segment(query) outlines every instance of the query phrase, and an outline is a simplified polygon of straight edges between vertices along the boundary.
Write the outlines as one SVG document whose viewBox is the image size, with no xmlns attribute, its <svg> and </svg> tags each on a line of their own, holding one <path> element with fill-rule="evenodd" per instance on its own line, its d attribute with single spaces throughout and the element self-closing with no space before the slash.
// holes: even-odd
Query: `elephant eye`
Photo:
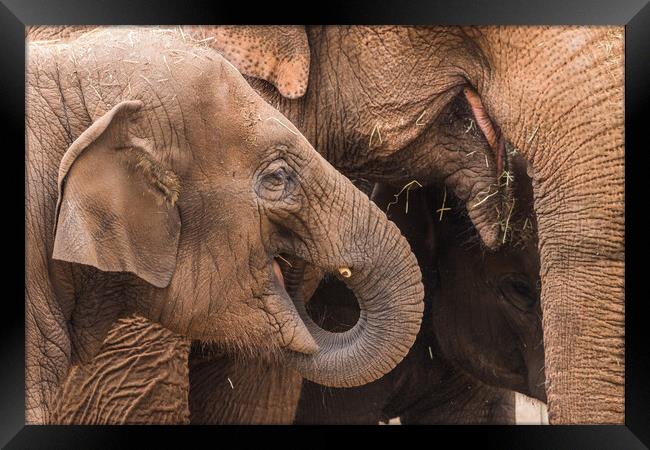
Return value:
<svg viewBox="0 0 650 450">
<path fill-rule="evenodd" d="M 501 277 L 498 282 L 497 288 L 501 295 L 510 303 L 518 309 L 525 312 L 530 310 L 535 306 L 538 301 L 538 296 L 537 291 L 529 282 L 527 277 L 518 273 L 510 273 Z"/>
<path fill-rule="evenodd" d="M 273 201 L 277 201 L 282 200 L 293 185 L 293 178 L 289 169 L 283 161 L 274 161 L 261 173 L 257 187 L 257 192 L 260 197 L 266 200 Z"/>
<path fill-rule="evenodd" d="M 287 178 L 287 174 L 285 168 L 281 168 L 273 172 L 265 175 L 263 181 L 263 182 L 267 184 L 269 188 L 275 189 L 278 188 L 283 187 L 285 182 Z"/>
</svg>

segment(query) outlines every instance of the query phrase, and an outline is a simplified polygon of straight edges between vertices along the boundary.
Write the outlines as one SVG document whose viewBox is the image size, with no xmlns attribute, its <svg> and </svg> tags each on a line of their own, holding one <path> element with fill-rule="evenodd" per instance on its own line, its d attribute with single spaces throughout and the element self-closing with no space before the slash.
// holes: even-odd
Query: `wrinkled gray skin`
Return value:
<svg viewBox="0 0 650 450">
<path fill-rule="evenodd" d="M 187 399 L 189 392 L 188 378 L 189 374 L 188 360 L 192 341 L 138 315 L 133 315 L 118 320 L 110 329 L 99 352 L 90 362 L 73 366 L 63 385 L 56 405 L 51 415 L 51 422 L 59 424 L 89 424 L 100 425 L 123 424 L 178 424 L 189 423 L 190 416 Z"/>
<path fill-rule="evenodd" d="M 72 366 L 93 359 L 117 319 L 136 313 L 178 334 L 244 352 L 271 355 L 305 376 L 326 384 L 351 386 L 372 381 L 387 372 L 406 355 L 418 331 L 422 313 L 422 285 L 416 259 L 395 225 L 343 176 L 325 161 L 285 117 L 261 99 L 233 66 L 211 49 L 187 44 L 180 33 L 151 29 L 98 31 L 63 43 L 32 43 L 28 48 L 26 124 L 27 132 L 26 265 L 27 423 L 53 423 L 62 385 Z M 301 277 L 305 263 L 329 273 L 348 266 L 353 273 L 345 282 L 355 293 L 364 312 L 358 326 L 344 334 L 332 334 L 317 327 L 306 314 L 300 292 L 283 281 Z M 127 393 L 135 409 L 142 394 Z M 154 361 L 147 372 L 159 376 Z M 289 263 L 274 259 L 280 255 Z"/>
<path fill-rule="evenodd" d="M 511 146 L 502 159 L 506 171 L 512 154 L 521 154 L 528 162 L 528 172 L 533 180 L 534 209 L 538 219 L 542 310 L 550 423 L 622 423 L 624 410 L 623 310 L 624 280 L 623 33 L 620 27 L 336 27 L 278 27 L 216 27 L 194 30 L 196 39 L 213 38 L 209 43 L 227 56 L 244 74 L 267 80 L 280 90 L 281 96 L 267 82 L 255 82 L 259 92 L 292 120 L 319 152 L 349 177 L 391 182 L 401 187 L 415 178 L 423 184 L 440 180 L 467 205 L 469 216 L 487 247 L 499 247 L 509 194 L 506 188 L 490 198 L 504 177 L 495 170 L 499 156 L 486 139 L 479 147 L 466 140 L 465 130 L 453 125 L 472 119 L 481 122 L 462 94 L 463 87 L 471 87 L 478 97 L 481 111 Z"/>
</svg>

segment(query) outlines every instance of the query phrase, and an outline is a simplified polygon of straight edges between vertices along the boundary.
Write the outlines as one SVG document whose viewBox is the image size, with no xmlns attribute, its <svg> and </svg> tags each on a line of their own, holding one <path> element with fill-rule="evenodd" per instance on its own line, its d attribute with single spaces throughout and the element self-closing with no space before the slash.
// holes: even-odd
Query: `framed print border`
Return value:
<svg viewBox="0 0 650 450">
<path fill-rule="evenodd" d="M 248 3 L 205 1 L 92 1 L 3 0 L 0 6 L 0 45 L 3 49 L 3 68 L 0 72 L 1 105 L 4 128 L 5 164 L 5 245 L 17 259 L 5 265 L 4 319 L 2 330 L 2 361 L 0 375 L 0 444 L 9 448 L 102 448 L 131 447 L 138 439 L 153 447 L 153 440 L 161 439 L 163 448 L 175 442 L 184 445 L 188 438 L 214 439 L 216 434 L 229 434 L 244 443 L 253 436 L 261 440 L 290 438 L 296 430 L 290 427 L 257 427 L 254 434 L 244 427 L 65 427 L 24 425 L 24 313 L 25 245 L 17 236 L 26 236 L 24 223 L 25 205 L 16 186 L 24 186 L 25 117 L 25 25 L 99 24 L 319 23 L 336 24 L 366 23 L 379 24 L 433 24 L 440 25 L 489 24 L 626 25 L 625 70 L 626 159 L 625 163 L 626 245 L 626 347 L 625 426 L 557 426 L 541 427 L 513 426 L 423 427 L 359 427 L 354 430 L 366 434 L 378 434 L 381 440 L 401 445 L 405 433 L 442 433 L 455 442 L 475 442 L 483 448 L 536 448 L 573 449 L 580 448 L 637 449 L 650 447 L 650 355 L 645 311 L 644 272 L 641 262 L 648 248 L 645 234 L 643 212 L 648 192 L 642 182 L 647 176 L 642 172 L 647 166 L 647 122 L 650 99 L 650 5 L 647 0 L 604 1 L 570 1 L 562 0 L 527 2 L 513 0 L 433 2 L 406 3 L 397 1 L 335 1 L 309 12 L 269 5 L 254 8 Z M 326 445 L 341 428 L 310 427 L 297 430 L 310 440 L 322 440 Z"/>
</svg>

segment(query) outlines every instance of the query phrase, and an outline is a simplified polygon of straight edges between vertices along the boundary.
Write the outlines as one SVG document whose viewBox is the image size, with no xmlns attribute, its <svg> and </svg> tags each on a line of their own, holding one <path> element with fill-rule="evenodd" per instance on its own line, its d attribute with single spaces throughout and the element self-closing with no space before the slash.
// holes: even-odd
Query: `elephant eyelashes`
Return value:
<svg viewBox="0 0 650 450">
<path fill-rule="evenodd" d="M 278 201 L 283 199 L 288 191 L 290 191 L 294 184 L 294 179 L 283 161 L 277 161 L 272 163 L 265 169 L 260 178 L 257 188 L 257 193 L 262 199 L 270 201 Z"/>
<path fill-rule="evenodd" d="M 265 175 L 263 182 L 267 185 L 269 189 L 275 190 L 284 189 L 284 185 L 287 180 L 288 176 L 286 172 L 282 167 L 274 172 L 269 174 Z"/>
</svg>

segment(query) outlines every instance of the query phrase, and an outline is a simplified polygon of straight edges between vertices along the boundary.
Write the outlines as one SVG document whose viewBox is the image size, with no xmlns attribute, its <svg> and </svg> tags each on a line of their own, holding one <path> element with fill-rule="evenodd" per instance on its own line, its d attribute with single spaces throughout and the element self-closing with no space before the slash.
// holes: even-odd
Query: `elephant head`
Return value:
<svg viewBox="0 0 650 450">
<path fill-rule="evenodd" d="M 408 352 L 420 326 L 423 293 L 417 261 L 396 226 L 363 194 L 325 160 L 284 116 L 260 98 L 234 67 L 211 49 L 186 45 L 180 35 L 153 29 L 109 29 L 60 45 L 31 45 L 28 70 L 28 177 L 27 228 L 45 243 L 45 249 L 27 247 L 28 273 L 41 269 L 28 284 L 28 342 L 28 366 L 38 366 L 37 358 L 52 356 L 38 343 L 50 339 L 73 362 L 90 357 L 114 318 L 133 310 L 184 336 L 250 352 L 272 351 L 307 378 L 332 386 L 353 386 L 373 380 L 390 370 Z M 287 292 L 284 279 L 295 278 L 306 264 L 340 275 L 358 298 L 362 316 L 348 333 L 332 334 L 317 327 L 306 313 L 300 294 Z M 55 334 L 38 336 L 42 324 L 62 317 L 66 322 Z M 57 300 L 44 308 L 42 292 L 50 286 Z M 37 374 L 28 379 L 28 388 L 41 389 Z M 52 255 L 44 268 L 38 254 Z"/>
<path fill-rule="evenodd" d="M 306 93 L 298 100 L 285 99 L 262 84 L 256 86 L 310 139 L 316 149 L 345 174 L 404 185 L 415 180 L 424 185 L 438 179 L 465 203 L 469 216 L 487 248 L 497 249 L 508 231 L 504 224 L 511 196 L 512 158 L 518 154 L 526 159 L 533 184 L 534 208 L 538 223 L 543 326 L 549 419 L 553 423 L 622 423 L 624 410 L 624 270 L 623 31 L 615 27 L 474 27 L 329 26 L 304 28 L 309 46 L 309 73 Z M 251 38 L 240 28 L 217 45 L 224 46 Z M 285 38 L 284 46 L 304 51 L 303 38 L 293 34 Z M 256 39 L 270 33 L 281 38 L 281 30 L 265 29 Z"/>
<path fill-rule="evenodd" d="M 443 356 L 483 382 L 493 386 L 513 390 L 546 402 L 544 363 L 544 353 L 540 299 L 539 254 L 537 248 L 537 223 L 532 207 L 532 184 L 525 172 L 525 162 L 518 158 L 512 161 L 512 172 L 516 180 L 513 190 L 515 200 L 509 205 L 507 217 L 508 236 L 504 243 L 496 253 L 481 249 L 470 222 L 460 207 L 454 205 L 454 199 L 446 198 L 446 206 L 452 208 L 440 221 L 437 215 L 432 219 L 438 222 L 436 235 L 437 279 L 432 291 L 431 311 L 427 319 L 431 321 L 433 333 Z M 443 208 L 444 193 L 437 191 L 426 193 L 429 212 Z"/>
</svg>

